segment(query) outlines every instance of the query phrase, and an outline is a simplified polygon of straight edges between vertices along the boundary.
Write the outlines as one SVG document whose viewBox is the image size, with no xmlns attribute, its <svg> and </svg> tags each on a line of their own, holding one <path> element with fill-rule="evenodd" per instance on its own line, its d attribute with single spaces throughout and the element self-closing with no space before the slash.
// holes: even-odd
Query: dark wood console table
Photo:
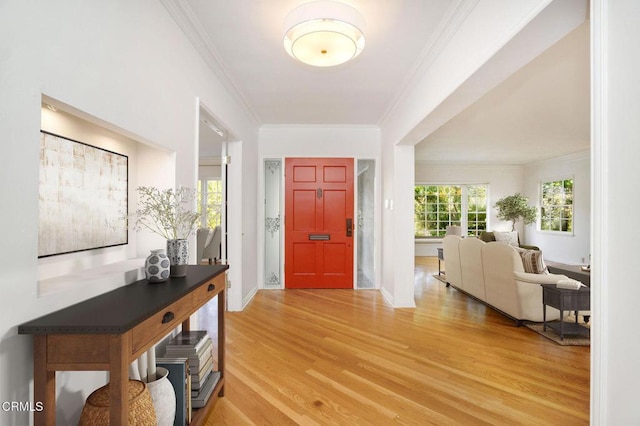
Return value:
<svg viewBox="0 0 640 426">
<path fill-rule="evenodd" d="M 34 401 L 43 402 L 44 411 L 34 413 L 34 424 L 39 425 L 54 425 L 56 412 L 55 401 L 55 371 L 110 371 L 110 425 L 127 425 L 128 400 L 122 396 L 127 394 L 129 364 L 136 359 L 179 325 L 186 331 L 190 329 L 190 316 L 211 299 L 218 295 L 218 368 L 221 377 L 206 406 L 194 412 L 191 424 L 200 424 L 219 396 L 223 396 L 225 379 L 224 371 L 225 345 L 224 317 L 225 305 L 225 271 L 228 265 L 189 265 L 186 277 L 171 278 L 165 283 L 149 283 L 145 280 L 138 281 L 20 325 L 17 331 L 21 334 L 32 334 L 34 339 Z"/>
</svg>

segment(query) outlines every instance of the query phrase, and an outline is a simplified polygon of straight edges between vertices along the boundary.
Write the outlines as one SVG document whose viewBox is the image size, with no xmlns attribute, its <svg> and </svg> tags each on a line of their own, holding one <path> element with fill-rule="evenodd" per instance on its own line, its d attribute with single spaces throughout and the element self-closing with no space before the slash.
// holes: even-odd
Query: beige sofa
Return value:
<svg viewBox="0 0 640 426">
<path fill-rule="evenodd" d="M 448 284 L 465 293 L 483 302 L 489 306 L 515 320 L 519 326 L 522 320 L 538 322 L 543 321 L 542 288 L 539 284 L 555 284 L 562 279 L 567 279 L 565 275 L 543 274 L 533 274 L 524 272 L 522 260 L 518 252 L 511 246 L 498 242 L 486 243 L 476 238 L 462 238 L 450 234 L 443 239 L 446 277 Z M 547 306 L 547 320 L 558 319 L 560 315 L 558 310 Z"/>
</svg>

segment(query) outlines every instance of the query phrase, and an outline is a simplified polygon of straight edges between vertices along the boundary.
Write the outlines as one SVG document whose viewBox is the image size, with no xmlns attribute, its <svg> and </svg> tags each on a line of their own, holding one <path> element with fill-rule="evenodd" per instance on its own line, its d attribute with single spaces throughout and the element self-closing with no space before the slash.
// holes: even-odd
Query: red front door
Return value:
<svg viewBox="0 0 640 426">
<path fill-rule="evenodd" d="M 354 196 L 353 159 L 343 158 L 286 158 L 285 163 L 285 280 L 286 288 L 353 288 L 353 222 Z"/>
</svg>

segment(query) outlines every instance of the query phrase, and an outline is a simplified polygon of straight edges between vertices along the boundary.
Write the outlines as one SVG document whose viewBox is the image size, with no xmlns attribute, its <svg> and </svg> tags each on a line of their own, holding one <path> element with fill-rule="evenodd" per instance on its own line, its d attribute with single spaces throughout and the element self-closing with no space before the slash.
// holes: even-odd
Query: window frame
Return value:
<svg viewBox="0 0 640 426">
<path fill-rule="evenodd" d="M 414 184 L 414 193 L 416 187 L 438 187 L 438 194 L 441 187 L 459 187 L 461 195 L 460 210 L 460 224 L 464 236 L 477 236 L 482 230 L 475 229 L 476 233 L 469 235 L 469 223 L 468 218 L 470 213 L 482 213 L 477 210 L 474 212 L 469 212 L 469 187 L 485 187 L 485 197 L 486 201 L 485 208 L 485 230 L 490 228 L 490 183 L 424 183 L 418 182 Z M 419 240 L 438 240 L 444 238 L 444 235 L 428 236 L 417 235 L 416 220 L 415 216 L 416 214 L 415 203 L 414 205 L 414 239 Z M 457 222 L 449 222 L 451 224 L 456 226 Z M 441 222 L 439 219 L 435 222 Z M 425 223 L 428 221 L 425 218 Z"/>
<path fill-rule="evenodd" d="M 542 233 L 566 236 L 571 236 L 575 235 L 575 196 L 576 192 L 575 185 L 575 176 L 563 176 L 561 177 L 548 178 L 539 181 L 538 185 L 539 219 L 537 226 L 537 230 Z M 543 220 L 544 222 L 543 210 L 547 206 L 544 202 L 544 184 L 553 184 L 557 182 L 562 182 L 563 192 L 564 197 L 564 181 L 571 181 L 571 205 L 566 204 L 554 205 L 557 208 L 567 208 L 569 205 L 571 210 L 570 215 L 570 223 L 571 227 L 570 230 L 564 231 L 563 230 L 543 229 Z M 559 220 L 563 220 L 561 216 Z"/>
</svg>

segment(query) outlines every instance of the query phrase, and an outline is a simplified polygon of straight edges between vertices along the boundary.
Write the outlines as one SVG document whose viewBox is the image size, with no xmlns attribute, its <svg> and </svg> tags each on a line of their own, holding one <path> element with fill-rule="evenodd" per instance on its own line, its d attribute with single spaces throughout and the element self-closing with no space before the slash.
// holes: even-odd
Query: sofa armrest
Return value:
<svg viewBox="0 0 640 426">
<path fill-rule="evenodd" d="M 562 280 L 566 280 L 570 279 L 567 276 L 558 274 L 536 274 L 524 272 L 520 272 L 514 271 L 514 276 L 515 280 L 521 282 L 534 284 L 538 285 L 545 284 L 557 284 L 558 281 Z"/>
</svg>

